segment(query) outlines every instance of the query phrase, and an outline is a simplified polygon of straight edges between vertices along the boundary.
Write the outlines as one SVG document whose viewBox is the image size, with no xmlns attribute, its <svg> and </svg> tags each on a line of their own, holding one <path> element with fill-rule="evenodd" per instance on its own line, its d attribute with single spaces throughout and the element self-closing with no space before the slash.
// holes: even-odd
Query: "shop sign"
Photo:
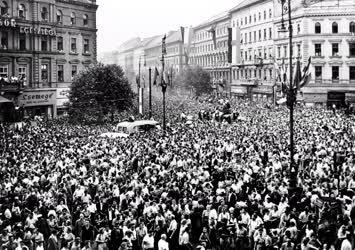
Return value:
<svg viewBox="0 0 355 250">
<path fill-rule="evenodd" d="M 57 91 L 57 99 L 68 99 L 70 90 L 70 88 L 58 88 Z"/>
<path fill-rule="evenodd" d="M 17 25 L 15 19 L 11 19 L 7 18 L 5 19 L 0 19 L 0 27 L 16 27 Z"/>
<path fill-rule="evenodd" d="M 45 28 L 41 27 L 42 28 L 25 27 L 20 27 L 20 33 L 30 34 L 37 35 L 41 35 L 56 36 L 56 31 L 53 31 L 55 30 L 49 28 Z"/>
<path fill-rule="evenodd" d="M 19 101 L 20 105 L 29 106 L 37 106 L 50 105 L 54 105 L 56 102 L 56 92 L 52 91 L 33 91 L 31 92 L 24 92 L 21 96 L 20 94 Z"/>
</svg>

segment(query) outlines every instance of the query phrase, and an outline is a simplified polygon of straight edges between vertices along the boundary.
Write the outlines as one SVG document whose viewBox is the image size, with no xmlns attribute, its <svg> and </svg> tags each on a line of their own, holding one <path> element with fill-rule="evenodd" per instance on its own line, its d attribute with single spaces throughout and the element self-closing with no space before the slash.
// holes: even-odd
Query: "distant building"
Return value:
<svg viewBox="0 0 355 250">
<path fill-rule="evenodd" d="M 292 12 L 293 40 L 292 48 L 293 54 L 293 70 L 298 58 L 304 67 L 311 56 L 312 62 L 310 69 L 312 76 L 311 82 L 303 88 L 298 98 L 306 103 L 333 104 L 343 106 L 348 102 L 355 102 L 355 6 L 352 0 L 341 0 L 337 1 L 325 0 L 316 2 L 308 0 L 296 0 L 291 2 Z M 286 12 L 284 16 L 285 22 L 285 32 L 281 32 L 281 5 L 278 1 L 245 0 L 241 4 L 230 10 L 231 20 L 233 31 L 233 76 L 231 94 L 258 99 L 273 99 L 273 84 L 279 86 L 279 82 L 277 82 L 273 63 L 274 57 L 278 64 L 289 70 L 289 50 L 288 17 Z"/>
<path fill-rule="evenodd" d="M 104 52 L 98 55 L 98 61 L 103 63 L 106 64 L 118 64 L 118 51 L 111 51 L 107 52 Z"/>
<path fill-rule="evenodd" d="M 65 105 L 68 101 L 68 92 L 73 76 L 90 64 L 95 62 L 97 57 L 96 12 L 98 7 L 95 0 L 74 0 L 70 1 L 60 0 L 34 1 L 1 0 L 0 5 L 0 78 L 4 79 L 0 85 L 0 95 L 14 102 L 15 106 L 22 107 L 29 116 L 40 115 L 56 116 L 58 110 L 59 114 L 65 109 Z M 22 78 L 25 85 L 17 86 L 5 82 L 14 77 Z"/>
<path fill-rule="evenodd" d="M 209 71 L 212 78 L 215 82 L 223 79 L 228 83 L 230 82 L 231 70 L 231 65 L 228 61 L 228 29 L 230 26 L 230 18 L 228 11 L 216 16 L 194 27 L 193 28 L 193 34 L 189 57 L 189 65 L 197 65 L 202 67 L 206 70 Z M 212 32 L 214 31 L 216 35 L 216 44 L 214 44 Z"/>
<path fill-rule="evenodd" d="M 185 64 L 184 45 L 182 39 L 181 30 L 173 31 L 166 34 L 166 50 L 167 54 L 164 57 L 165 67 L 165 71 L 173 80 L 178 73 L 182 70 Z M 153 38 L 150 42 L 146 44 L 145 49 L 145 55 L 147 66 L 153 69 L 158 68 L 156 69 L 161 69 L 162 63 L 161 61 L 162 57 L 162 40 L 165 35 L 161 35 Z"/>
<path fill-rule="evenodd" d="M 234 8 L 230 10 L 231 24 L 233 31 L 233 50 L 232 83 L 231 94 L 238 96 L 245 96 L 257 98 L 273 98 L 273 87 L 275 79 L 273 58 L 274 52 L 274 9 L 272 0 L 260 1 L 262 0 L 248 0 L 242 2 Z"/>
</svg>

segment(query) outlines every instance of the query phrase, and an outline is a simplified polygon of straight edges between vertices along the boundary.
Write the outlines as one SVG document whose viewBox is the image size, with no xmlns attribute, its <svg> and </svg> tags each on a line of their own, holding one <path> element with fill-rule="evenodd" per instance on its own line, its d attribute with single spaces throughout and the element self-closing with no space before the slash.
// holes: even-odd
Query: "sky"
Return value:
<svg viewBox="0 0 355 250">
<path fill-rule="evenodd" d="M 97 13 L 98 43 L 98 53 L 106 52 L 114 50 L 118 48 L 120 44 L 132 38 L 137 37 L 143 38 L 166 33 L 172 30 L 176 30 L 183 26 L 187 27 L 196 25 L 207 20 L 213 16 L 228 10 L 238 4 L 242 0 L 149 0 L 96 0 L 99 7 Z"/>
</svg>

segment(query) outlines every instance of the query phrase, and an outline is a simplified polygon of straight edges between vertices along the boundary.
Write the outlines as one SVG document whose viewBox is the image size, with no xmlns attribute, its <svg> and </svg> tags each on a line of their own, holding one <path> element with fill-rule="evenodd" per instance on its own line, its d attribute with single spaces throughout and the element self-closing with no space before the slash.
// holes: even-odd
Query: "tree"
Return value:
<svg viewBox="0 0 355 250">
<path fill-rule="evenodd" d="M 85 70 L 81 72 L 74 78 L 69 95 L 69 117 L 72 122 L 94 123 L 103 121 L 109 114 L 112 122 L 115 113 L 124 111 L 132 107 L 135 95 L 121 67 L 117 65 L 105 65 L 100 63 L 89 67 Z"/>
<path fill-rule="evenodd" d="M 212 87 L 212 83 L 210 75 L 207 71 L 202 68 L 198 66 L 196 67 L 188 67 L 181 72 L 178 76 L 176 80 L 176 84 L 180 86 L 190 90 L 192 89 L 194 92 L 196 96 L 200 96 L 203 94 L 207 94 L 211 93 L 213 89 Z"/>
</svg>

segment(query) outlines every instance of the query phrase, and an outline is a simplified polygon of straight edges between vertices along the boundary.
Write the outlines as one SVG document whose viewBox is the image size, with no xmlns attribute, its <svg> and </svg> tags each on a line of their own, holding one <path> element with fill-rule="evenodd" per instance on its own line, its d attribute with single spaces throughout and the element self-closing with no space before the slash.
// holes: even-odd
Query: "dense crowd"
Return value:
<svg viewBox="0 0 355 250">
<path fill-rule="evenodd" d="M 168 133 L 158 130 L 119 139 L 99 138 L 99 134 L 112 130 L 111 126 L 74 126 L 58 120 L 41 122 L 23 127 L 20 131 L 12 130 L 5 126 L 0 127 L 1 142 L 0 153 L 0 248 L 12 250 L 91 250 L 153 249 L 157 250 L 180 249 L 305 249 L 340 249 L 345 250 L 354 248 L 355 198 L 354 154 L 355 150 L 354 139 L 355 122 L 354 117 L 323 109 L 298 107 L 295 116 L 295 159 L 298 169 L 298 189 L 289 190 L 288 112 L 286 108 L 272 108 L 245 102 L 231 102 L 232 109 L 241 117 L 231 124 L 217 121 L 211 117 L 198 119 L 199 110 L 214 112 L 218 105 L 214 101 L 185 100 L 178 103 L 170 100 Z M 195 116 L 193 122 L 187 123 L 180 119 L 182 114 Z"/>
</svg>

